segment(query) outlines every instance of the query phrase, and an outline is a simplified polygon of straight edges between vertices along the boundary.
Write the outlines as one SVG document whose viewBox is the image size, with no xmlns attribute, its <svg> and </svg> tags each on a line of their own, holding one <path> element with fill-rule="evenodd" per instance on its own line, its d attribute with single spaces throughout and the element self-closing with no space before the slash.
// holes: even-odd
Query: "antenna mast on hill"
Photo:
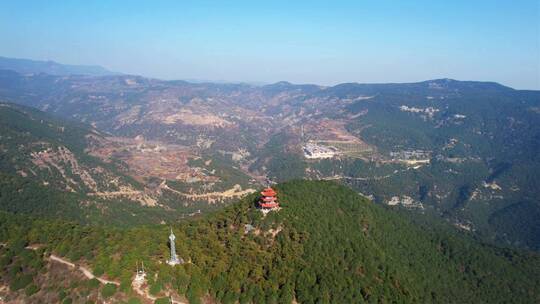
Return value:
<svg viewBox="0 0 540 304">
<path fill-rule="evenodd" d="M 135 282 L 140 283 L 144 282 L 146 274 L 144 268 L 144 262 L 141 262 L 143 268 L 139 269 L 138 260 L 136 263 L 137 272 L 135 278 Z"/>
<path fill-rule="evenodd" d="M 183 260 L 178 258 L 177 253 L 176 255 L 175 240 L 176 239 L 171 226 L 170 231 L 169 239 L 170 245 L 170 258 L 167 262 L 168 264 L 172 266 L 183 263 Z"/>
</svg>

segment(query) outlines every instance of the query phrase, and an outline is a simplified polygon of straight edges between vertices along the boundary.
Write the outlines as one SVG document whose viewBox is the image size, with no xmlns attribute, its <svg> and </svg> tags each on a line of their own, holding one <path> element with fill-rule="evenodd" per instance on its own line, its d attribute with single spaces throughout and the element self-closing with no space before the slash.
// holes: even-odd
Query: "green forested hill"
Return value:
<svg viewBox="0 0 540 304">
<path fill-rule="evenodd" d="M 17 258 L 28 244 L 43 246 L 39 253 L 45 256 L 52 253 L 91 267 L 95 273 L 122 282 L 116 298 L 123 299 L 135 296 L 130 287 L 136 261 L 144 261 L 148 271 L 150 291 L 157 296 L 173 295 L 187 298 L 190 303 L 198 303 L 204 298 L 222 303 L 290 303 L 294 300 L 300 303 L 504 303 L 534 303 L 540 301 L 540 258 L 537 253 L 521 252 L 484 245 L 440 222 L 428 220 L 429 225 L 415 224 L 399 213 L 374 204 L 347 188 L 331 182 L 294 181 L 278 185 L 277 190 L 282 209 L 265 217 L 254 208 L 255 196 L 249 197 L 223 210 L 201 219 L 173 225 L 179 256 L 189 262 L 173 268 L 162 262 L 168 258 L 167 236 L 169 227 L 151 226 L 126 229 L 81 226 L 70 223 L 43 221 L 2 213 L 0 220 L 0 242 L 8 244 L 2 251 L 2 280 L 7 283 L 15 281 L 21 287 L 20 276 L 34 274 L 33 282 L 39 282 L 38 266 L 27 265 Z M 82 300 L 81 284 L 69 289 L 69 296 L 76 301 Z M 29 300 L 54 290 L 55 286 L 43 286 Z M 255 228 L 246 233 L 245 224 L 252 224 Z"/>
<path fill-rule="evenodd" d="M 39 170 L 39 166 L 34 163 L 32 155 L 47 148 L 56 149 L 61 146 L 71 151 L 74 155 L 81 156 L 85 146 L 85 137 L 90 131 L 75 123 L 67 124 L 35 109 L 8 103 L 0 103 L 0 208 L 9 212 L 42 215 L 58 216 L 62 214 L 67 217 L 81 219 L 77 201 L 81 197 L 74 192 L 65 191 L 64 179 L 58 170 L 51 169 Z"/>
<path fill-rule="evenodd" d="M 72 220 L 82 223 L 114 223 L 120 225 L 131 225 L 145 223 L 156 223 L 164 219 L 180 218 L 182 212 L 166 211 L 162 208 L 143 206 L 138 202 L 124 197 L 102 198 L 93 194 L 103 192 L 113 192 L 125 188 L 143 192 L 143 186 L 128 175 L 125 170 L 115 162 L 105 162 L 88 154 L 88 136 L 103 137 L 101 133 L 84 124 L 60 119 L 36 109 L 10 103 L 0 102 L 0 210 L 11 212 Z M 179 201 L 174 195 L 171 200 Z"/>
</svg>

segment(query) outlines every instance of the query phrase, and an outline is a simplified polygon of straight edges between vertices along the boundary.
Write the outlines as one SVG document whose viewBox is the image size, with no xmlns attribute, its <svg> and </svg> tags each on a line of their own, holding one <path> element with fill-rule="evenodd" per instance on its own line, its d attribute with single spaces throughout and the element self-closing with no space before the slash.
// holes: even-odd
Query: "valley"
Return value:
<svg viewBox="0 0 540 304">
<path fill-rule="evenodd" d="M 215 1 L 26 1 L 0 1 L 0 304 L 273 304 L 540 303 L 540 0 L 499 3 L 488 1 Z"/>
<path fill-rule="evenodd" d="M 189 213 L 236 199 L 266 184 L 298 178 L 338 180 L 371 198 L 377 203 L 393 205 L 394 197 L 407 197 L 423 206 L 422 211 L 437 215 L 456 224 L 468 222 L 476 233 L 492 241 L 535 249 L 540 245 L 537 238 L 508 237 L 501 225 L 509 206 L 525 203 L 533 214 L 539 210 L 537 169 L 540 165 L 537 139 L 540 116 L 532 110 L 540 104 L 539 92 L 514 90 L 495 83 L 465 82 L 443 79 L 407 84 L 343 84 L 330 87 L 299 85 L 284 82 L 263 86 L 165 81 L 129 75 L 95 77 L 83 76 L 23 75 L 4 70 L 0 74 L 1 100 L 38 108 L 58 117 L 84 124 L 89 131 L 84 140 L 82 153 L 103 162 L 103 166 L 90 169 L 70 161 L 68 149 L 49 151 L 44 147 L 32 154 L 34 164 L 41 170 L 57 170 L 65 182 L 59 187 L 87 193 L 90 199 L 110 200 L 121 199 L 164 210 L 189 209 Z M 58 161 L 69 164 L 70 170 L 59 168 Z M 32 175 L 31 171 L 22 169 L 18 175 Z M 114 167 L 115 174 L 101 168 Z M 490 220 L 496 213 L 499 221 Z M 514 177 L 518 169 L 522 178 Z M 43 89 L 52 85 L 56 90 Z"/>
</svg>

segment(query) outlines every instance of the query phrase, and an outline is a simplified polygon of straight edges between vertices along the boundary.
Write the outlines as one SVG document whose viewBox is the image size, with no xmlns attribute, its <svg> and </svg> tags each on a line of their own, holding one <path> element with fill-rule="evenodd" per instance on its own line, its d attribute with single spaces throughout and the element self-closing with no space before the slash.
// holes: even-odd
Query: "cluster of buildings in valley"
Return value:
<svg viewBox="0 0 540 304">
<path fill-rule="evenodd" d="M 322 159 L 331 158 L 337 155 L 338 152 L 336 148 L 319 145 L 312 143 L 307 143 L 303 148 L 304 156 L 308 159 Z"/>
<path fill-rule="evenodd" d="M 426 164 L 430 163 L 432 151 L 424 150 L 416 149 L 418 150 L 405 150 L 394 152 L 390 152 L 390 156 L 391 158 L 390 162 L 401 163 L 408 165 L 415 166 L 421 166 L 422 164 Z"/>
<path fill-rule="evenodd" d="M 419 209 L 423 210 L 424 208 L 423 204 L 421 202 L 417 201 L 416 201 L 412 198 L 406 195 L 402 195 L 404 196 L 392 196 L 390 200 L 386 202 L 387 205 L 392 206 L 400 205 L 401 206 L 410 209 Z"/>
<path fill-rule="evenodd" d="M 401 105 L 399 108 L 401 111 L 406 112 L 422 114 L 426 116 L 428 118 L 432 119 L 435 114 L 436 113 L 440 111 L 440 110 L 436 108 L 430 107 L 423 108 L 409 107 L 405 105 Z"/>
<path fill-rule="evenodd" d="M 426 150 L 422 150 L 419 149 L 415 150 L 405 150 L 394 152 L 390 152 L 391 159 L 408 160 L 412 160 L 429 159 L 431 156 L 432 151 Z"/>
</svg>

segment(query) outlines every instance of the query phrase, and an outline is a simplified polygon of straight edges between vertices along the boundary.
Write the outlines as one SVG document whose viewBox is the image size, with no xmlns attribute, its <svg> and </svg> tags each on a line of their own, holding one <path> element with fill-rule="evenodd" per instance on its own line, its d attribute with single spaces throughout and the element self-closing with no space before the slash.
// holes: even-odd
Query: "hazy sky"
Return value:
<svg viewBox="0 0 540 304">
<path fill-rule="evenodd" d="M 97 64 L 119 72 L 139 74 L 164 79 L 194 79 L 263 82 L 288 81 L 298 83 L 334 84 L 344 82 L 409 82 L 437 78 L 495 81 L 517 88 L 540 89 L 540 0 L 526 1 L 455 1 L 420 1 L 406 0 L 384 1 L 180 1 L 19 1 L 0 1 L 0 56 L 36 59 L 48 59 L 71 64 Z"/>
</svg>

